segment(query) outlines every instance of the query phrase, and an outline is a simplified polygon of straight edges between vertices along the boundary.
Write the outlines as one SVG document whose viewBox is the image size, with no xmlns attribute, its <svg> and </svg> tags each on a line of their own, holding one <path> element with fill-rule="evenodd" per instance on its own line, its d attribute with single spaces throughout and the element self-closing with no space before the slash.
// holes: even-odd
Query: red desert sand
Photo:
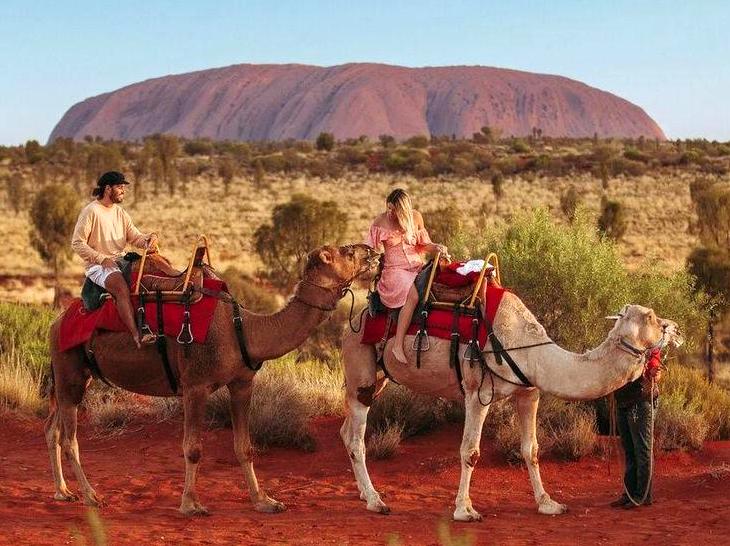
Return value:
<svg viewBox="0 0 730 546">
<path fill-rule="evenodd" d="M 234 456 L 231 430 L 212 430 L 207 433 L 199 490 L 202 502 L 212 511 L 211 517 L 187 518 L 177 512 L 182 484 L 181 423 L 137 424 L 119 436 L 92 438 L 82 415 L 80 422 L 80 445 L 89 479 L 107 503 L 99 512 L 110 544 L 386 544 L 394 535 L 404 545 L 438 544 L 438 527 L 445 524 L 453 536 L 471 535 L 474 544 L 636 544 L 654 540 L 659 544 L 726 544 L 730 533 L 730 441 L 709 443 L 700 453 L 662 453 L 656 463 L 655 505 L 628 511 L 607 507 L 619 492 L 621 469 L 615 457 L 611 464 L 594 457 L 571 463 L 541 458 L 541 470 L 546 487 L 557 501 L 569 504 L 569 513 L 557 517 L 537 514 L 525 468 L 503 463 L 486 439 L 473 481 L 472 500 L 485 519 L 479 523 L 453 523 L 450 518 L 459 477 L 458 450 L 461 426 L 453 424 L 432 433 L 405 441 L 393 459 L 369 462 L 372 476 L 393 512 L 389 517 L 365 511 L 359 499 L 349 462 L 338 435 L 341 418 L 318 419 L 313 426 L 319 449 L 311 454 L 289 449 L 271 449 L 258 455 L 256 467 L 260 481 L 274 498 L 286 504 L 288 510 L 281 514 L 255 513 L 242 486 L 243 477 Z M 21 420 L 13 414 L 3 415 L 3 437 L 0 446 L 0 544 L 63 544 L 92 543 L 86 509 L 81 502 L 67 503 L 52 500 L 53 487 L 41 419 Z M 68 467 L 69 486 L 76 491 L 76 483 Z"/>
</svg>

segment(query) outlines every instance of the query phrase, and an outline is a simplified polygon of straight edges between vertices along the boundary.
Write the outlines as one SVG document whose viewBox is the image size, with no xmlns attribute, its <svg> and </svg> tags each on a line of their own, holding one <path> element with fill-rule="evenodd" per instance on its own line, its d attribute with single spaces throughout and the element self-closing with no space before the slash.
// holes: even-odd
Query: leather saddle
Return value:
<svg viewBox="0 0 730 546">
<path fill-rule="evenodd" d="M 156 253 L 144 254 L 142 259 L 136 262 L 137 267 L 133 267 L 132 277 L 137 279 L 132 286 L 132 295 L 148 295 L 156 298 L 158 291 L 161 295 L 162 301 L 172 303 L 186 303 L 193 304 L 201 299 L 203 295 L 201 291 L 206 267 L 204 260 L 208 251 L 206 243 L 195 248 L 187 269 L 181 270 L 175 269 L 164 256 Z"/>
</svg>

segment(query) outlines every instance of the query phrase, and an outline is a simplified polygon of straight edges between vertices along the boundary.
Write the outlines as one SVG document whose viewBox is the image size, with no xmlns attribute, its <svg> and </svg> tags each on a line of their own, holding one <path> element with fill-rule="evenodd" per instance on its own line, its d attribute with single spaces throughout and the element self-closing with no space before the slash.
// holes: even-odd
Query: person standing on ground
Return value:
<svg viewBox="0 0 730 546">
<path fill-rule="evenodd" d="M 122 320 L 131 333 L 138 348 L 144 343 L 152 343 L 155 339 L 154 334 L 146 334 L 141 340 L 135 321 L 131 301 L 129 288 L 117 262 L 124 254 L 127 245 L 154 250 L 157 246 L 158 238 L 155 233 L 143 234 L 133 223 L 128 213 L 118 205 L 123 202 L 128 183 L 122 173 L 110 170 L 100 177 L 92 193 L 95 199 L 81 210 L 73 233 L 71 245 L 74 252 L 80 256 L 85 263 L 86 275 L 91 281 L 103 288 L 112 295 Z"/>
<path fill-rule="evenodd" d="M 641 505 L 653 505 L 653 417 L 656 412 L 658 401 L 658 382 L 661 376 L 660 349 L 655 349 L 649 357 L 645 371 L 638 379 L 625 385 L 615 392 L 617 412 L 617 426 L 625 457 L 624 492 L 620 497 L 611 503 L 612 507 L 631 509 Z"/>
</svg>

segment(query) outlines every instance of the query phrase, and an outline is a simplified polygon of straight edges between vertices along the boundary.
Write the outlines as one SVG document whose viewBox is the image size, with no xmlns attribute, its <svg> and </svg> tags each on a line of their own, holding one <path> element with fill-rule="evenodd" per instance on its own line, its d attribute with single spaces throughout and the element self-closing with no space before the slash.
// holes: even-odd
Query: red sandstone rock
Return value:
<svg viewBox="0 0 730 546">
<path fill-rule="evenodd" d="M 54 129 L 49 140 L 64 136 L 79 139 L 89 135 L 112 139 L 136 139 L 155 133 L 171 133 L 186 137 L 247 140 L 313 139 L 322 131 L 332 132 L 339 139 L 364 135 L 371 137 L 388 134 L 401 138 L 417 135 L 443 135 L 470 136 L 485 125 L 500 128 L 505 136 L 530 134 L 533 128 L 540 128 L 545 136 L 591 137 L 596 133 L 600 136 L 665 138 L 661 129 L 641 108 L 619 97 L 564 77 L 488 67 L 468 66 L 411 68 L 376 64 L 348 64 L 328 68 L 302 65 L 240 65 L 151 79 L 82 101 L 69 109 Z"/>
</svg>

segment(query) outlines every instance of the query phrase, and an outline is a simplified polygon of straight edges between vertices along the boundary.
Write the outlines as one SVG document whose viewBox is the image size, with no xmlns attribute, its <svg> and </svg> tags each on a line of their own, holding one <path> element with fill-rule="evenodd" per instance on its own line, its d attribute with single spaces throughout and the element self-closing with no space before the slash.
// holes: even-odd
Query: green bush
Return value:
<svg viewBox="0 0 730 546">
<path fill-rule="evenodd" d="M 604 340 L 610 325 L 603 317 L 614 313 L 627 303 L 638 303 L 653 308 L 659 316 L 675 320 L 694 347 L 702 339 L 704 332 L 702 295 L 693 296 L 693 281 L 689 274 L 682 272 L 667 277 L 652 270 L 633 275 L 625 269 L 616 247 L 611 241 L 601 238 L 586 216 L 579 212 L 573 224 L 568 226 L 554 225 L 547 211 L 541 209 L 514 219 L 508 227 L 490 229 L 468 241 L 473 255 L 482 256 L 495 251 L 499 256 L 503 283 L 515 291 L 559 345 L 572 350 L 581 351 L 597 345 Z"/>
<path fill-rule="evenodd" d="M 48 373 L 50 361 L 49 344 L 48 340 L 50 326 L 56 315 L 49 308 L 22 304 L 4 303 L 0 302 L 0 353 L 7 353 L 13 346 L 17 353 L 22 354 L 26 363 L 38 374 L 44 374 Z"/>
</svg>

